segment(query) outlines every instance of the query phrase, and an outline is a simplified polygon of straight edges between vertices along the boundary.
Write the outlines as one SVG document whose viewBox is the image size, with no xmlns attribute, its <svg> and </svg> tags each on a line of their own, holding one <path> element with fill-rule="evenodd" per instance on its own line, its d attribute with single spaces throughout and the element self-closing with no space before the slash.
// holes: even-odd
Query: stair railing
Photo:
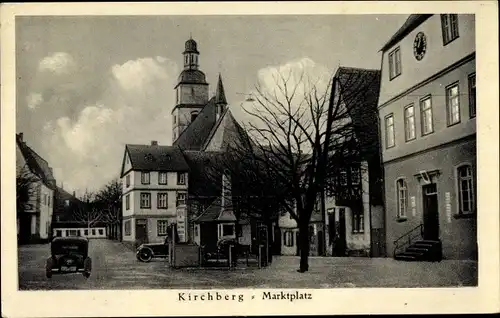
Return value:
<svg viewBox="0 0 500 318">
<path fill-rule="evenodd" d="M 423 238 L 423 224 L 419 224 L 419 225 L 402 235 L 397 239 L 394 242 L 393 258 L 394 257 L 396 257 L 397 252 L 401 249 L 411 245 L 414 239 L 419 238 Z"/>
</svg>

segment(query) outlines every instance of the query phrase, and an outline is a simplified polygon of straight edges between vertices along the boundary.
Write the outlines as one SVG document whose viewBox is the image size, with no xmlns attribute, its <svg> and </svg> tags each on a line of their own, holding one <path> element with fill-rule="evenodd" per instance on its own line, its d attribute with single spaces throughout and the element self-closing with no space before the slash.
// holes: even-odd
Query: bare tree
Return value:
<svg viewBox="0 0 500 318">
<path fill-rule="evenodd" d="M 119 229 L 121 229 L 121 206 L 122 184 L 118 179 L 113 179 L 100 190 L 96 195 L 95 201 L 101 212 L 101 221 L 106 224 L 110 232 L 110 236 L 115 239 L 119 236 Z"/>
<path fill-rule="evenodd" d="M 85 224 L 88 229 L 92 228 L 103 220 L 103 215 L 102 211 L 95 203 L 96 194 L 87 190 L 80 199 L 81 203 L 74 209 L 73 214 L 73 220 L 80 223 Z"/>
<path fill-rule="evenodd" d="M 351 119 L 352 109 L 362 100 L 366 90 L 365 78 L 362 72 L 340 78 L 336 75 L 326 82 L 313 81 L 303 73 L 297 76 L 290 74 L 276 73 L 274 79 L 275 89 L 269 90 L 257 85 L 252 109 L 244 109 L 253 119 L 247 125 L 248 136 L 230 146 L 222 160 L 223 170 L 231 172 L 234 187 L 239 186 L 240 190 L 238 194 L 253 211 L 260 211 L 260 215 L 269 217 L 272 210 L 271 205 L 278 208 L 274 211 L 285 210 L 296 221 L 299 229 L 300 265 L 299 272 L 308 271 L 309 241 L 309 223 L 318 201 L 326 189 L 332 194 L 339 190 L 338 183 L 338 170 L 360 160 L 361 150 L 355 144 L 359 128 Z"/>
</svg>

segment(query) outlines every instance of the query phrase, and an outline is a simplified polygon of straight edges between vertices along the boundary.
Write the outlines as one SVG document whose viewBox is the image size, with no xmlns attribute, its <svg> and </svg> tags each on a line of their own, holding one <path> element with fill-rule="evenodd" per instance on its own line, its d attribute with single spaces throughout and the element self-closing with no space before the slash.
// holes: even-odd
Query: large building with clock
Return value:
<svg viewBox="0 0 500 318">
<path fill-rule="evenodd" d="M 477 202 L 476 135 L 476 113 L 475 15 L 471 14 L 437 14 L 431 15 L 413 14 L 382 48 L 382 62 L 380 95 L 378 107 L 381 133 L 382 158 L 384 167 L 386 213 L 385 218 L 387 252 L 399 259 L 415 260 L 424 258 L 429 255 L 441 255 L 445 259 L 477 259 L 477 232 L 476 228 Z"/>
</svg>

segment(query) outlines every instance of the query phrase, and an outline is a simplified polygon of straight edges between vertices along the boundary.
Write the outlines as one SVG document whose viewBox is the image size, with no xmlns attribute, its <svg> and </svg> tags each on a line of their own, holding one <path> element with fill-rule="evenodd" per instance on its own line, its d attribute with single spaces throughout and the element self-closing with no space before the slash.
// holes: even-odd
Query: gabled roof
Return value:
<svg viewBox="0 0 500 318">
<path fill-rule="evenodd" d="M 130 159 L 132 170 L 164 171 L 188 171 L 189 168 L 180 149 L 178 147 L 170 146 L 148 145 L 139 145 L 127 144 L 125 150 L 128 154 Z M 122 177 L 125 172 L 122 167 Z"/>
<path fill-rule="evenodd" d="M 236 218 L 231 210 L 226 210 L 221 206 L 222 202 L 221 197 L 216 198 L 210 206 L 199 216 L 192 221 L 196 223 L 213 222 L 235 222 Z"/>
<path fill-rule="evenodd" d="M 337 71 L 336 75 L 341 86 L 341 97 L 347 106 L 352 122 L 356 131 L 356 136 L 361 143 L 361 147 L 369 147 L 374 150 L 378 147 L 378 127 L 377 108 L 380 86 L 380 78 L 381 74 L 380 70 L 374 70 L 346 67 L 340 67 Z"/>
<path fill-rule="evenodd" d="M 34 174 L 40 178 L 45 185 L 52 189 L 55 189 L 55 179 L 53 175 L 52 170 L 49 165 L 48 162 L 39 155 L 23 141 L 21 134 L 16 134 L 16 142 L 26 162 L 28 169 Z"/>
<path fill-rule="evenodd" d="M 204 143 L 208 137 L 212 129 L 216 122 L 216 109 L 215 98 L 212 98 L 203 108 L 195 119 L 180 135 L 172 144 L 185 150 L 201 150 Z"/>
<path fill-rule="evenodd" d="M 408 34 L 422 23 L 427 19 L 433 15 L 431 14 L 411 14 L 408 18 L 398 31 L 394 34 L 386 44 L 382 47 L 380 51 L 384 52 Z"/>
</svg>

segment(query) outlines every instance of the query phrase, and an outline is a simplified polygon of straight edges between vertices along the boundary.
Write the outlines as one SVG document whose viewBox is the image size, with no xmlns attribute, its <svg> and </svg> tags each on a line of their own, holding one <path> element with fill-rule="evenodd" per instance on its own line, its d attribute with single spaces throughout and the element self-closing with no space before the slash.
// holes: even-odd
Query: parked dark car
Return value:
<svg viewBox="0 0 500 318">
<path fill-rule="evenodd" d="M 152 243 L 142 244 L 137 248 L 136 255 L 137 259 L 142 262 L 150 262 L 154 258 L 164 258 L 168 257 L 169 253 L 169 248 L 168 239 L 167 237 L 163 243 Z"/>
<path fill-rule="evenodd" d="M 46 277 L 51 278 L 53 274 L 82 273 L 85 278 L 89 277 L 91 273 L 92 263 L 91 259 L 88 255 L 88 250 L 89 242 L 87 238 L 83 237 L 55 237 L 51 243 L 51 255 L 46 261 Z"/>
</svg>

